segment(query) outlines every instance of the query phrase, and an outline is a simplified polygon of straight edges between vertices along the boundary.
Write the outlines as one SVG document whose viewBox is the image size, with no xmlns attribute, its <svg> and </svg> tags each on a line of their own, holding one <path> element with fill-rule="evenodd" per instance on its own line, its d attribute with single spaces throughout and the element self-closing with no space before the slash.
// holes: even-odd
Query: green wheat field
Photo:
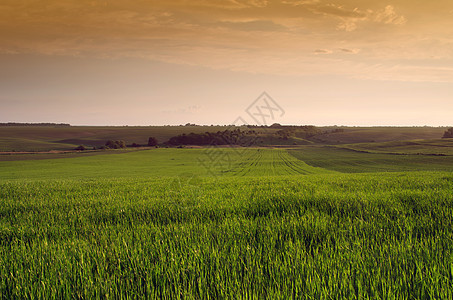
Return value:
<svg viewBox="0 0 453 300">
<path fill-rule="evenodd" d="M 54 159 L 0 161 L 0 299 L 136 298 L 192 299 L 453 299 L 453 156 L 397 155 L 355 152 L 347 148 L 306 146 L 297 148 L 179 149 L 156 149 Z"/>
</svg>

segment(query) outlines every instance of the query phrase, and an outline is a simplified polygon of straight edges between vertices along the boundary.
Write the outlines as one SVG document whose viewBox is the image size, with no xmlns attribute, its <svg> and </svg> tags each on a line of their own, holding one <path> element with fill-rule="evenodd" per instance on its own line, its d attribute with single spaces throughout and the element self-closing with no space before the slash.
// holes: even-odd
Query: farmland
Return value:
<svg viewBox="0 0 453 300">
<path fill-rule="evenodd" d="M 0 10 L 0 299 L 118 299 L 221 300 L 225 299 L 390 300 L 434 299 L 453 300 L 453 126 L 452 122 L 453 68 L 453 1 L 249 0 L 139 0 L 135 1 L 117 0 L 2 0 Z"/>
<path fill-rule="evenodd" d="M 159 142 L 164 142 L 176 135 L 194 133 L 216 132 L 234 128 L 229 126 L 107 126 L 78 126 L 62 127 L 36 126 L 32 127 L 18 126 L 4 127 L 0 126 L 0 152 L 13 151 L 30 151 L 71 150 L 81 144 L 91 147 L 99 147 L 104 145 L 107 140 L 124 140 L 126 144 L 137 143 L 143 145 L 147 143 L 149 137 L 156 137 Z M 440 139 L 446 128 L 436 127 L 342 127 L 342 131 L 338 132 L 338 127 L 319 127 L 321 134 L 308 139 L 293 137 L 287 140 L 283 140 L 275 137 L 268 137 L 263 139 L 263 145 L 275 145 L 279 144 L 288 145 L 296 144 L 300 145 L 311 144 L 349 144 L 382 142 L 435 139 Z M 272 134 L 279 130 L 275 128 L 252 128 L 259 133 Z M 245 126 L 235 127 L 247 131 Z"/>
<path fill-rule="evenodd" d="M 446 156 L 430 155 L 428 154 L 424 155 L 412 154 L 403 152 L 396 154 L 356 151 L 350 148 L 352 146 L 349 145 L 345 146 L 333 147 L 325 146 L 306 147 L 291 149 L 288 150 L 293 156 L 300 159 L 313 166 L 346 173 L 380 172 L 411 171 L 451 171 L 453 168 L 453 156 L 444 154 Z M 432 151 L 431 147 L 418 147 L 419 151 L 423 151 L 428 152 Z M 448 148 L 442 148 L 442 154 L 451 150 Z"/>
<path fill-rule="evenodd" d="M 107 155 L 0 162 L 0 290 L 1 298 L 95 298 L 140 297 L 163 298 L 351 298 L 427 298 L 448 299 L 453 297 L 453 177 L 450 157 L 413 155 L 405 156 L 380 153 L 366 153 L 332 147 L 308 146 L 292 149 L 253 148 L 208 149 L 158 149 L 120 152 L 112 151 Z"/>
</svg>

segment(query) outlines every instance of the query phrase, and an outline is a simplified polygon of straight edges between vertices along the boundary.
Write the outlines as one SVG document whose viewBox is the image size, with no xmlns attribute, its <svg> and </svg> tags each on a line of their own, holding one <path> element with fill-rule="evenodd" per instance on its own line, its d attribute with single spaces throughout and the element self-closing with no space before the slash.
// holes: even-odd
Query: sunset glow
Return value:
<svg viewBox="0 0 453 300">
<path fill-rule="evenodd" d="M 146 125 L 196 123 L 203 124 L 228 124 L 235 120 L 263 91 L 267 91 L 287 111 L 281 123 L 291 124 L 340 125 L 451 125 L 451 103 L 453 91 L 453 2 L 445 0 L 427 1 L 390 0 L 386 1 L 352 0 L 325 1 L 321 0 L 196 0 L 192 1 L 176 0 L 159 1 L 147 0 L 126 1 L 44 0 L 4 0 L 0 5 L 0 122 L 65 122 L 84 125 Z"/>
</svg>

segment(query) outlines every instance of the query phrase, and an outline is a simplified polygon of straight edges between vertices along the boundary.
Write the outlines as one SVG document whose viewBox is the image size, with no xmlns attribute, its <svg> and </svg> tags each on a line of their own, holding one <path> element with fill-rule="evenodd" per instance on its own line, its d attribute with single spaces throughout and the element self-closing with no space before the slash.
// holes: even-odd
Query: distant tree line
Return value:
<svg viewBox="0 0 453 300">
<path fill-rule="evenodd" d="M 56 127 L 67 127 L 71 126 L 70 124 L 62 123 L 22 123 L 11 122 L 7 123 L 0 123 L 0 126 L 37 126 Z"/>
<path fill-rule="evenodd" d="M 215 132 L 195 133 L 183 134 L 170 138 L 167 144 L 172 146 L 183 145 L 201 145 L 199 146 L 208 145 L 242 145 L 247 139 L 247 137 L 256 133 L 253 131 L 241 131 L 239 128 L 234 130 L 228 130 Z"/>
<path fill-rule="evenodd" d="M 287 140 L 291 138 L 301 138 L 306 139 L 320 134 L 324 134 L 334 132 L 342 132 L 344 129 L 335 129 L 331 131 L 322 131 L 318 128 L 314 126 L 284 126 L 276 123 L 269 126 L 247 126 L 245 130 L 235 127 L 230 127 L 226 130 L 214 132 L 194 133 L 185 133 L 171 137 L 169 140 L 161 144 L 155 137 L 149 137 L 147 144 L 132 143 L 127 145 L 124 140 L 109 140 L 99 149 L 122 149 L 128 147 L 141 147 L 146 146 L 150 147 L 167 146 L 174 146 L 196 145 L 200 146 L 215 145 L 229 145 L 250 146 L 267 143 L 274 143 L 276 139 L 283 140 Z M 86 150 L 86 146 L 80 145 L 74 150 Z M 272 130 L 254 130 L 257 128 L 265 128 L 263 127 L 274 129 Z"/>
<path fill-rule="evenodd" d="M 270 138 L 277 138 L 281 140 L 287 140 L 291 138 L 300 138 L 307 139 L 322 134 L 343 132 L 344 130 L 339 128 L 329 131 L 323 131 L 315 126 L 308 125 L 306 126 L 286 126 L 276 123 L 269 126 L 262 126 L 250 125 L 246 127 L 250 130 L 242 130 L 238 128 L 233 130 L 229 129 L 223 131 L 199 133 L 180 134 L 169 139 L 169 141 L 165 143 L 170 146 L 189 145 L 197 145 L 201 146 L 210 145 L 233 145 L 250 146 L 258 144 L 261 144 Z M 259 128 L 265 128 L 278 129 L 273 131 L 254 130 Z"/>
<path fill-rule="evenodd" d="M 105 145 L 100 147 L 99 149 L 105 150 L 110 149 L 123 149 L 129 147 L 142 147 L 143 145 L 135 143 L 133 143 L 130 145 L 126 145 L 125 141 L 123 140 L 108 140 L 105 144 Z M 158 145 L 158 140 L 154 137 L 149 137 L 147 146 L 151 146 L 154 147 Z M 74 150 L 83 151 L 89 149 L 84 145 L 79 145 L 78 147 L 74 148 Z M 93 150 L 96 150 L 96 147 L 93 147 Z"/>
</svg>

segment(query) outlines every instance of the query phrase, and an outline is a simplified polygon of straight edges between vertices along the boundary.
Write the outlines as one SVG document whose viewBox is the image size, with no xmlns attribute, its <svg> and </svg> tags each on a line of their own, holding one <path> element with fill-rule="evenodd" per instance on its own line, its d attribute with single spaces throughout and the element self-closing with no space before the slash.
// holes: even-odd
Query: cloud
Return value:
<svg viewBox="0 0 453 300">
<path fill-rule="evenodd" d="M 397 14 L 394 7 L 390 5 L 388 5 L 382 10 L 378 11 L 375 13 L 374 20 L 377 22 L 388 24 L 401 25 L 406 24 L 407 20 L 404 16 L 400 15 Z"/>
<path fill-rule="evenodd" d="M 406 21 L 414 16 L 414 4 L 420 12 L 429 7 L 435 12 L 436 5 L 400 3 L 398 7 L 391 5 L 382 6 L 379 2 L 368 0 L 336 0 L 333 5 L 330 0 L 195 0 L 137 1 L 50 0 L 18 1 L 4 0 L 0 8 L 0 53 L 35 53 L 51 55 L 70 55 L 107 58 L 134 57 L 180 64 L 187 64 L 219 69 L 246 71 L 254 73 L 293 74 L 332 73 L 350 75 L 354 72 L 361 73 L 360 68 L 349 67 L 367 61 L 392 59 L 403 60 L 409 57 L 431 57 L 452 58 L 450 32 L 453 24 L 449 11 L 453 8 L 453 3 L 443 10 L 448 17 L 439 18 L 432 13 L 432 21 L 421 24 Z M 442 41 L 435 45 L 432 40 Z M 398 25 L 400 30 L 391 30 Z"/>
<path fill-rule="evenodd" d="M 384 9 L 378 10 L 373 10 L 369 9 L 362 11 L 356 8 L 351 12 L 344 11 L 343 14 L 336 14 L 341 18 L 341 22 L 337 26 L 337 30 L 343 30 L 349 32 L 355 31 L 358 27 L 358 23 L 376 23 L 396 25 L 404 25 L 407 21 L 406 17 L 397 13 L 392 5 L 387 5 Z M 337 11 L 343 11 L 342 9 Z"/>
<path fill-rule="evenodd" d="M 317 49 L 313 52 L 316 54 L 332 54 L 333 52 L 332 50 L 326 49 Z"/>
<path fill-rule="evenodd" d="M 316 12 L 321 13 L 328 15 L 336 16 L 344 18 L 352 18 L 356 19 L 365 18 L 367 14 L 363 12 L 356 8 L 352 9 L 347 9 L 340 5 L 330 4 L 326 4 L 328 5 L 324 5 L 316 6 L 316 9 L 315 7 Z"/>
<path fill-rule="evenodd" d="M 218 25 L 229 28 L 234 29 L 246 31 L 283 31 L 287 29 L 286 27 L 269 20 L 252 20 L 254 21 L 234 22 L 227 21 L 223 22 L 219 22 Z"/>
<path fill-rule="evenodd" d="M 317 49 L 313 52 L 316 54 L 330 54 L 339 53 L 358 54 L 360 51 L 360 49 L 354 48 L 355 49 L 343 48 L 339 48 L 335 50 L 327 49 Z"/>
<path fill-rule="evenodd" d="M 344 20 L 338 24 L 336 28 L 339 30 L 350 32 L 354 31 L 356 30 L 358 26 L 357 25 L 358 20 Z"/>
<path fill-rule="evenodd" d="M 319 0 L 282 0 L 284 1 L 280 1 L 284 4 L 295 6 L 307 5 L 308 4 L 310 5 L 319 3 L 321 1 Z"/>
<path fill-rule="evenodd" d="M 269 1 L 267 0 L 249 0 L 247 1 L 250 6 L 261 7 L 266 7 L 269 3 Z"/>
<path fill-rule="evenodd" d="M 340 51 L 346 53 L 354 54 L 358 54 L 360 51 L 360 49 L 354 48 L 356 49 L 340 48 L 339 49 Z"/>
<path fill-rule="evenodd" d="M 378 64 L 362 66 L 362 72 L 357 72 L 352 77 L 363 79 L 391 81 L 420 82 L 434 82 L 453 83 L 453 79 L 451 75 L 453 71 L 453 67 L 426 66 L 414 65 L 410 63 L 404 64 L 397 64 L 393 65 L 389 63 L 384 64 Z"/>
</svg>

